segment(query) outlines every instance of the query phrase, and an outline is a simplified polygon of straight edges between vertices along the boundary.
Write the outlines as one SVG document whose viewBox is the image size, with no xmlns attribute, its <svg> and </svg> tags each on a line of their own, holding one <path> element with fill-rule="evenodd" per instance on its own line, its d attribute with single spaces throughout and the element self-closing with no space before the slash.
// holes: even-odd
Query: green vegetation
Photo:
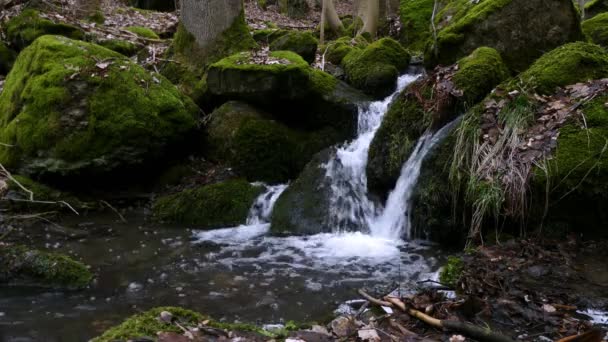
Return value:
<svg viewBox="0 0 608 342">
<path fill-rule="evenodd" d="M 418 51 L 424 51 L 427 41 L 432 38 L 431 25 L 431 19 L 435 0 L 401 0 L 400 11 L 400 18 L 403 26 L 401 40 L 409 50 Z"/>
<path fill-rule="evenodd" d="M 275 51 L 284 50 L 291 51 L 296 53 L 309 63 L 311 63 L 315 60 L 318 42 L 312 33 L 308 31 L 300 32 L 302 31 L 291 31 L 273 40 L 270 44 L 270 50 Z"/>
<path fill-rule="evenodd" d="M 2 246 L 0 249 L 0 282 L 16 283 L 20 284 L 23 283 L 43 287 L 63 288 L 72 289 L 79 289 L 87 287 L 91 282 L 93 275 L 85 265 L 72 259 L 67 256 L 59 254 L 40 251 L 28 248 L 24 246 Z"/>
<path fill-rule="evenodd" d="M 160 37 L 152 30 L 146 27 L 138 26 L 131 26 L 124 28 L 128 31 L 134 33 L 139 36 L 144 38 L 153 39 L 160 39 Z"/>
<path fill-rule="evenodd" d="M 464 269 L 464 264 L 461 258 L 453 256 L 449 256 L 446 264 L 441 270 L 439 279 L 441 283 L 454 288 L 456 287 L 457 283 L 461 276 Z"/>
<path fill-rule="evenodd" d="M 586 36 L 594 43 L 600 45 L 604 47 L 608 47 L 608 13 L 602 13 L 590 19 L 583 21 L 582 26 L 583 31 Z"/>
<path fill-rule="evenodd" d="M 97 44 L 104 47 L 108 49 L 119 53 L 128 57 L 136 54 L 140 49 L 137 45 L 129 41 L 114 39 L 108 40 L 97 42 Z"/>
<path fill-rule="evenodd" d="M 81 40 L 85 38 L 84 32 L 78 28 L 74 26 L 62 23 L 55 23 L 40 16 L 40 12 L 32 9 L 27 9 L 17 16 L 10 19 L 6 24 L 5 31 L 8 39 L 15 48 L 22 49 L 28 46 L 37 38 L 41 36 L 50 34 L 57 35 L 61 35 L 69 38 Z"/>
<path fill-rule="evenodd" d="M 410 60 L 410 54 L 399 43 L 392 39 L 388 38 L 383 38 L 367 46 L 364 50 L 355 49 L 351 51 L 344 57 L 343 62 L 344 69 L 350 84 L 367 93 L 380 97 L 387 95 L 394 89 L 399 72 L 405 70 L 409 64 Z"/>
<path fill-rule="evenodd" d="M 320 47 L 320 53 L 324 53 L 326 60 L 330 62 L 335 65 L 341 65 L 342 62 L 345 56 L 353 50 L 357 49 L 362 50 L 370 44 L 366 39 L 359 35 L 354 38 L 350 37 L 342 37 L 334 41 L 329 42 L 326 44 Z"/>
<path fill-rule="evenodd" d="M 215 228 L 236 226 L 245 223 L 249 209 L 255 199 L 261 192 L 263 188 L 259 186 L 254 186 L 244 180 L 229 180 L 223 182 L 204 186 L 174 194 L 158 198 L 154 203 L 152 209 L 155 219 L 167 222 L 194 225 L 198 228 L 210 229 Z"/>
<path fill-rule="evenodd" d="M 585 15 L 586 15 L 585 19 L 591 18 L 599 14 L 604 12 L 608 12 L 608 1 L 606 0 L 591 0 L 585 4 Z"/>
<path fill-rule="evenodd" d="M 104 24 L 105 20 L 105 16 L 103 15 L 102 11 L 98 10 L 97 11 L 88 17 L 87 19 L 90 21 L 100 25 Z"/>
<path fill-rule="evenodd" d="M 510 76 L 510 72 L 504 63 L 499 53 L 494 49 L 486 47 L 480 47 L 468 56 L 462 59 L 458 63 L 459 69 L 455 74 L 453 80 L 456 88 L 462 91 L 464 95 L 462 101 L 467 104 L 472 105 L 483 99 L 492 89 Z"/>
<path fill-rule="evenodd" d="M 21 53 L 6 81 L 4 90 L 0 96 L 0 141 L 15 147 L 0 147 L 0 162 L 9 168 L 33 175 L 44 173 L 59 176 L 74 175 L 96 177 L 125 166 L 136 166 L 162 155 L 171 146 L 184 140 L 184 135 L 195 128 L 197 111 L 195 105 L 162 76 L 148 72 L 122 55 L 100 46 L 57 36 L 42 36 Z"/>
<path fill-rule="evenodd" d="M 270 44 L 279 38 L 290 32 L 291 31 L 275 28 L 267 28 L 253 31 L 252 37 L 256 42 L 266 44 Z"/>
<path fill-rule="evenodd" d="M 532 86 L 539 92 L 545 94 L 552 94 L 556 87 L 568 85 L 589 80 L 603 78 L 608 76 L 608 54 L 604 49 L 597 45 L 583 42 L 577 42 L 564 45 L 547 53 L 540 58 L 526 71 L 520 75 L 520 79 Z"/>
</svg>

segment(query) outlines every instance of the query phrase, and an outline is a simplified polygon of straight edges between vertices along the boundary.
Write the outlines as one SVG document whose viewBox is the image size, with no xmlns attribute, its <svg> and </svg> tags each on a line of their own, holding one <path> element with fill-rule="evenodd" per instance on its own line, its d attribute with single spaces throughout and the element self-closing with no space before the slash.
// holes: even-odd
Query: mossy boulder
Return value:
<svg viewBox="0 0 608 342">
<path fill-rule="evenodd" d="M 366 93 L 378 97 L 383 97 L 388 95 L 396 88 L 396 82 L 400 72 L 402 72 L 408 67 L 411 56 L 398 42 L 390 38 L 383 38 L 367 46 L 364 50 L 355 49 L 351 51 L 343 58 L 342 63 L 349 83 L 355 87 L 362 90 Z"/>
<path fill-rule="evenodd" d="M 140 47 L 133 43 L 128 41 L 117 39 L 106 40 L 97 42 L 97 44 L 106 48 L 124 55 L 128 57 L 135 55 L 140 49 Z"/>
<path fill-rule="evenodd" d="M 48 19 L 42 17 L 39 11 L 31 9 L 26 9 L 21 14 L 10 19 L 5 26 L 5 32 L 8 40 L 12 46 L 20 50 L 26 47 L 39 37 L 45 35 L 59 35 L 74 39 L 83 40 L 85 37 L 84 31 L 74 26 L 64 23 L 56 23 Z"/>
<path fill-rule="evenodd" d="M 146 27 L 138 26 L 129 26 L 124 29 L 128 31 L 134 33 L 139 36 L 144 38 L 153 39 L 160 39 L 160 38 L 157 33 L 156 33 L 152 30 Z"/>
<path fill-rule="evenodd" d="M 352 50 L 359 49 L 363 49 L 369 45 L 369 43 L 366 39 L 359 35 L 354 38 L 350 37 L 342 37 L 326 44 L 320 47 L 320 52 L 325 54 L 326 61 L 336 65 L 341 65 L 342 62 L 345 56 L 349 54 Z"/>
<path fill-rule="evenodd" d="M 340 133 L 342 141 L 354 135 L 356 128 L 357 109 L 356 101 L 366 100 L 365 96 L 328 74 L 310 67 L 308 63 L 295 53 L 287 51 L 275 51 L 270 53 L 263 64 L 259 64 L 259 57 L 253 58 L 250 53 L 240 53 L 224 59 L 210 66 L 207 75 L 207 86 L 209 94 L 218 102 L 236 100 L 249 103 L 272 114 L 275 119 L 289 126 L 305 130 L 314 130 L 331 127 Z"/>
<path fill-rule="evenodd" d="M 7 47 L 4 42 L 0 41 L 0 75 L 6 75 L 10 71 L 17 56 L 16 52 Z"/>
<path fill-rule="evenodd" d="M 425 61 L 430 66 L 438 64 L 449 65 L 481 46 L 493 47 L 500 52 L 509 67 L 518 71 L 522 71 L 545 52 L 571 41 L 581 40 L 583 36 L 580 26 L 580 18 L 571 0 L 557 0 L 548 2 L 543 0 L 487 0 L 476 2 L 468 0 L 459 0 L 451 2 L 440 11 L 436 23 L 438 28 L 437 43 L 430 40 L 426 50 Z"/>
<path fill-rule="evenodd" d="M 201 228 L 208 229 L 237 226 L 246 222 L 249 209 L 258 195 L 263 191 L 263 187 L 254 185 L 242 179 L 236 179 L 203 186 L 158 198 L 153 204 L 152 211 L 156 220 L 175 223 L 191 225 Z"/>
<path fill-rule="evenodd" d="M 59 190 L 31 179 L 31 178 L 19 175 L 13 175 L 13 179 L 8 180 L 8 192 L 4 197 L 10 204 L 10 210 L 29 210 L 33 204 L 37 210 L 47 207 L 57 211 L 58 207 L 67 212 L 73 209 L 86 209 L 90 207 L 86 202 L 82 201 L 73 194 Z M 48 203 L 27 203 L 32 198 L 36 201 L 50 202 Z"/>
<path fill-rule="evenodd" d="M 270 44 L 279 38 L 291 32 L 283 29 L 273 28 L 267 28 L 265 29 L 261 29 L 253 31 L 252 36 L 255 41 L 259 43 L 266 44 Z"/>
<path fill-rule="evenodd" d="M 122 55 L 99 46 L 58 36 L 42 36 L 21 53 L 6 80 L 4 91 L 0 95 L 0 140 L 14 147 L 0 147 L 0 162 L 7 167 L 22 174 L 61 178 L 66 177 L 86 178 L 89 183 L 108 179 L 107 175 L 118 170 L 124 171 L 141 167 L 152 160 L 156 162 L 174 147 L 183 142 L 186 136 L 196 128 L 198 110 L 194 104 L 161 75 L 148 72 Z"/>
<path fill-rule="evenodd" d="M 316 152 L 336 142 L 338 138 L 336 132 L 330 128 L 317 132 L 312 132 L 292 129 L 283 124 L 272 119 L 270 115 L 244 103 L 232 101 L 223 105 L 211 114 L 207 127 L 207 156 L 213 161 L 226 163 L 232 166 L 237 173 L 251 181 L 263 181 L 269 183 L 282 183 L 295 178 Z"/>
<path fill-rule="evenodd" d="M 608 1 L 606 0 L 590 0 L 592 1 L 588 1 L 585 5 L 585 19 L 593 18 L 595 16 L 599 14 L 604 12 L 608 12 Z"/>
<path fill-rule="evenodd" d="M 431 26 L 431 20 L 434 8 L 435 0 L 401 0 L 399 10 L 401 22 L 403 26 L 401 31 L 401 35 L 400 39 L 406 48 L 413 51 L 424 51 L 427 41 L 432 37 Z"/>
<path fill-rule="evenodd" d="M 22 246 L 0 246 L 0 283 L 6 283 L 14 285 L 74 289 L 79 289 L 87 287 L 91 282 L 93 275 L 85 265 L 65 255 L 41 251 Z"/>
<path fill-rule="evenodd" d="M 275 51 L 291 51 L 296 53 L 309 63 L 315 62 L 315 60 L 318 42 L 314 35 L 308 31 L 291 31 L 274 40 L 270 44 L 270 50 Z"/>
<path fill-rule="evenodd" d="M 597 15 L 591 19 L 583 21 L 582 26 L 583 31 L 586 36 L 594 43 L 600 45 L 604 47 L 608 47 L 608 12 Z"/>
<path fill-rule="evenodd" d="M 271 233 L 278 235 L 311 235 L 323 232 L 330 232 L 335 228 L 330 225 L 330 210 L 331 182 L 326 176 L 326 170 L 324 166 L 336 153 L 335 148 L 329 148 L 317 154 L 308 164 L 296 180 L 280 195 L 275 204 L 271 217 Z"/>
<path fill-rule="evenodd" d="M 482 100 L 495 86 L 508 78 L 510 74 L 499 53 L 494 49 L 484 47 L 476 49 L 471 55 L 460 60 L 452 79 L 454 87 L 462 92 L 462 96 L 455 98 L 440 109 L 441 113 L 426 109 L 419 96 L 429 103 L 436 101 L 432 81 L 427 78 L 415 82 L 403 91 L 392 103 L 370 146 L 367 169 L 368 186 L 371 191 L 379 195 L 384 196 L 393 188 L 399 176 L 401 168 L 411 153 L 418 139 L 431 125 L 441 125 L 451 120 L 460 112 Z"/>
<path fill-rule="evenodd" d="M 533 87 L 537 92 L 544 94 L 551 94 L 555 91 L 556 87 L 564 86 L 594 79 L 599 79 L 608 76 L 608 54 L 605 49 L 597 45 L 583 42 L 577 42 L 564 45 L 553 50 L 547 53 L 540 58 L 527 70 L 520 74 L 518 82 L 521 80 L 529 87 Z"/>
</svg>

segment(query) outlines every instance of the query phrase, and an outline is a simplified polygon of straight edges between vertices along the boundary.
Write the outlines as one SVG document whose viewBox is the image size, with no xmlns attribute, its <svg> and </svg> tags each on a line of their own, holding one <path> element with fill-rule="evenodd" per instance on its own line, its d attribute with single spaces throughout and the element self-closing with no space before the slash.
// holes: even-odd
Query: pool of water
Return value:
<svg viewBox="0 0 608 342">
<path fill-rule="evenodd" d="M 72 292 L 6 287 L 0 287 L 0 341 L 86 341 L 135 313 L 157 306 L 183 306 L 212 316 L 219 320 L 257 323 L 274 323 L 290 320 L 305 321 L 325 319 L 344 301 L 357 297 L 355 291 L 362 287 L 389 286 L 397 282 L 413 282 L 435 277 L 443 255 L 432 245 L 422 242 L 407 242 L 375 238 L 360 233 L 338 234 L 324 234 L 308 237 L 272 237 L 267 234 L 268 226 L 263 224 L 211 231 L 198 231 L 187 228 L 157 225 L 146 222 L 142 210 L 127 214 L 128 223 L 119 222 L 113 214 L 104 214 L 61 223 L 69 227 L 79 227 L 96 233 L 80 240 L 56 241 L 50 235 L 46 241 L 38 241 L 39 247 L 51 247 L 76 256 L 92 267 L 96 275 L 96 282 L 88 290 Z"/>
</svg>

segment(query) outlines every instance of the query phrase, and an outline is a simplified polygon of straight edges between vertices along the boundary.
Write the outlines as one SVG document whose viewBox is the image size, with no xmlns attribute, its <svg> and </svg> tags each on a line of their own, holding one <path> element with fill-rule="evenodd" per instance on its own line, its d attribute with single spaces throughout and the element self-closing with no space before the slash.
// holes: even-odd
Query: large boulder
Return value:
<svg viewBox="0 0 608 342">
<path fill-rule="evenodd" d="M 469 56 L 462 59 L 454 66 L 444 69 L 438 69 L 436 73 L 415 82 L 407 88 L 398 96 L 390 107 L 370 146 L 367 168 L 368 186 L 372 192 L 385 196 L 394 186 L 400 174 L 400 170 L 412 151 L 419 137 L 432 125 L 437 127 L 453 119 L 458 112 L 478 102 L 498 84 L 509 77 L 509 72 L 498 52 L 492 48 L 483 47 L 476 50 Z"/>
<path fill-rule="evenodd" d="M 582 26 L 583 31 L 587 38 L 593 42 L 604 47 L 608 47 L 608 13 L 602 13 L 590 19 L 583 21 Z"/>
<path fill-rule="evenodd" d="M 326 175 L 325 164 L 334 157 L 336 152 L 335 148 L 329 148 L 317 154 L 305 168 L 300 175 L 281 195 L 276 201 L 271 218 L 271 230 L 273 234 L 306 235 L 311 235 L 323 232 L 331 232 L 333 228 L 330 224 L 329 216 L 330 200 L 332 193 L 330 180 Z"/>
<path fill-rule="evenodd" d="M 7 38 L 12 46 L 20 50 L 26 47 L 39 37 L 45 35 L 61 35 L 69 38 L 81 40 L 85 38 L 85 34 L 83 30 L 70 24 L 62 23 L 57 23 L 43 17 L 39 11 L 31 9 L 26 9 L 19 15 L 12 18 L 6 23 L 5 30 Z"/>
<path fill-rule="evenodd" d="M 390 38 L 383 38 L 362 49 L 353 49 L 343 58 L 342 63 L 349 83 L 355 87 L 362 90 L 366 93 L 379 98 L 389 95 L 395 89 L 398 76 L 402 72 L 409 66 L 411 56 L 408 51 L 397 42 Z"/>
<path fill-rule="evenodd" d="M 10 70 L 11 69 L 15 59 L 17 55 L 16 53 L 5 45 L 4 42 L 0 41 L 0 75 L 6 75 Z"/>
<path fill-rule="evenodd" d="M 108 175 L 118 170 L 134 169 L 163 157 L 171 148 L 184 141 L 186 135 L 196 127 L 198 110 L 191 100 L 184 96 L 164 77 L 147 71 L 122 55 L 99 46 L 58 36 L 42 36 L 21 53 L 6 80 L 4 91 L 0 95 L 0 140 L 12 147 L 4 146 L 0 149 L 0 162 L 5 166 L 26 175 L 47 176 L 51 178 L 81 177 L 89 182 L 108 180 Z"/>
<path fill-rule="evenodd" d="M 14 285 L 74 289 L 81 289 L 87 287 L 92 280 L 93 276 L 87 266 L 64 255 L 36 250 L 22 246 L 0 246 L 0 283 L 6 283 Z"/>
<path fill-rule="evenodd" d="M 590 0 L 592 1 L 588 1 L 585 5 L 585 19 L 593 18 L 595 16 L 599 14 L 604 12 L 608 12 L 608 0 Z"/>
<path fill-rule="evenodd" d="M 433 11 L 436 1 L 434 0 L 401 0 L 400 9 L 400 18 L 402 25 L 400 41 L 410 50 L 415 51 L 424 51 L 426 45 L 432 34 L 430 27 L 431 27 L 431 19 L 433 15 Z"/>
<path fill-rule="evenodd" d="M 341 65 L 344 58 L 347 55 L 353 50 L 357 49 L 362 50 L 370 44 L 363 36 L 359 35 L 353 38 L 348 36 L 341 37 L 324 45 L 320 47 L 320 51 L 324 54 L 325 60 L 335 65 Z"/>
<path fill-rule="evenodd" d="M 439 12 L 436 23 L 438 30 L 436 43 L 431 41 L 427 46 L 425 57 L 427 64 L 432 65 L 440 64 L 449 65 L 481 46 L 492 47 L 499 51 L 509 66 L 515 70 L 522 71 L 545 52 L 568 42 L 579 40 L 583 38 L 580 26 L 580 17 L 571 0 L 489 0 L 481 1 L 459 0 L 450 2 Z"/>
<path fill-rule="evenodd" d="M 315 60 L 318 43 L 318 41 L 311 31 L 289 31 L 271 42 L 269 48 L 273 51 L 291 51 L 296 53 L 309 63 L 313 63 Z"/>
<path fill-rule="evenodd" d="M 193 225 L 197 228 L 208 229 L 237 226 L 246 222 L 249 210 L 255 199 L 263 190 L 263 186 L 253 185 L 242 179 L 236 179 L 190 189 L 158 198 L 153 204 L 152 211 L 155 219 L 159 221 Z"/>
<path fill-rule="evenodd" d="M 263 181 L 269 183 L 283 183 L 296 177 L 316 152 L 335 143 L 339 137 L 335 130 L 330 128 L 312 132 L 293 129 L 280 122 L 273 120 L 271 115 L 244 103 L 232 101 L 223 105 L 211 114 L 207 126 L 207 134 L 206 155 L 213 161 L 226 163 L 234 168 L 237 173 L 251 181 Z"/>
<path fill-rule="evenodd" d="M 341 133 L 342 140 L 352 137 L 356 131 L 357 113 L 356 101 L 365 100 L 364 96 L 328 74 L 312 68 L 297 54 L 287 51 L 274 51 L 267 55 L 259 55 L 246 52 L 240 53 L 224 59 L 210 66 L 206 79 L 208 93 L 218 101 L 238 100 L 250 103 L 273 114 L 274 118 L 292 127 L 310 130 L 331 126 Z"/>
</svg>

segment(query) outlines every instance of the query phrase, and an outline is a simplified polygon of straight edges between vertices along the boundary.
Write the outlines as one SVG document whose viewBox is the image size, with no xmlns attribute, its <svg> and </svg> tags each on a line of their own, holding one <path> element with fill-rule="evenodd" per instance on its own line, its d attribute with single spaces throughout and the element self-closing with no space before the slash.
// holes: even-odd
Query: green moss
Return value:
<svg viewBox="0 0 608 342">
<path fill-rule="evenodd" d="M 286 34 L 290 31 L 274 28 L 267 28 L 253 31 L 252 37 L 256 42 L 265 44 L 269 44 Z"/>
<path fill-rule="evenodd" d="M 104 24 L 105 20 L 105 16 L 103 14 L 100 10 L 98 10 L 86 19 L 88 19 L 90 21 L 101 25 Z"/>
<path fill-rule="evenodd" d="M 389 38 L 383 38 L 366 47 L 364 50 L 353 50 L 346 55 L 343 60 L 343 64 L 345 72 L 350 83 L 357 88 L 362 90 L 367 93 L 379 96 L 388 95 L 395 86 L 396 80 L 400 71 L 405 70 L 409 64 L 410 60 L 410 54 L 397 42 Z"/>
<path fill-rule="evenodd" d="M 96 177 L 126 165 L 132 166 L 141 165 L 145 161 L 162 156 L 170 145 L 182 141 L 183 135 L 195 128 L 197 109 L 191 101 L 184 96 L 164 77 L 150 73 L 121 55 L 100 46 L 56 36 L 42 36 L 21 53 L 6 81 L 4 90 L 0 96 L 0 141 L 16 146 L 0 148 L 0 160 L 5 166 L 29 175 L 45 173 L 60 176 L 72 175 Z M 101 60 L 109 63 L 101 69 L 98 65 Z"/>
<path fill-rule="evenodd" d="M 31 284 L 44 287 L 57 287 L 75 289 L 79 289 L 87 287 L 92 280 L 93 276 L 86 266 L 79 262 L 75 261 L 69 257 L 61 254 L 51 253 L 30 249 L 24 246 L 5 246 L 0 248 L 0 281 Z"/>
<path fill-rule="evenodd" d="M 325 59 L 335 65 L 340 65 L 344 57 L 354 49 L 363 49 L 370 44 L 364 38 L 360 36 L 356 36 L 355 38 L 349 37 L 342 37 L 334 41 L 329 42 L 319 48 L 320 52 L 325 54 Z"/>
<path fill-rule="evenodd" d="M 599 14 L 604 12 L 608 12 L 608 1 L 604 0 L 591 0 L 585 4 L 585 18 L 591 18 Z"/>
<path fill-rule="evenodd" d="M 1 41 L 0 42 L 0 74 L 6 75 L 11 69 L 17 55 L 14 51 L 10 49 Z"/>
<path fill-rule="evenodd" d="M 159 320 L 160 313 L 164 311 L 170 312 L 176 320 L 183 326 L 196 326 L 198 323 L 208 319 L 208 317 L 193 311 L 177 307 L 158 307 L 133 316 L 129 318 L 119 325 L 108 330 L 100 336 L 93 339 L 92 342 L 112 342 L 122 340 L 131 340 L 131 339 L 145 336 L 156 337 L 158 332 L 173 332 L 180 333 L 184 332 L 176 325 L 171 323 L 166 323 Z"/>
<path fill-rule="evenodd" d="M 37 38 L 43 35 L 52 34 L 65 36 L 74 39 L 84 39 L 85 35 L 83 31 L 74 26 L 62 23 L 55 23 L 47 19 L 42 18 L 39 12 L 31 9 L 27 9 L 17 16 L 8 21 L 5 28 L 6 35 L 11 44 L 19 49 L 22 49 L 29 45 Z"/>
<path fill-rule="evenodd" d="M 431 21 L 435 0 L 401 0 L 401 4 L 399 9 L 401 22 L 403 26 L 401 36 L 401 40 L 408 49 L 416 51 L 424 51 L 426 43 L 432 37 L 431 28 Z"/>
<path fill-rule="evenodd" d="M 275 51 L 284 50 L 291 51 L 296 53 L 309 63 L 311 63 L 315 60 L 318 42 L 312 33 L 308 31 L 293 31 L 286 33 L 280 37 L 273 40 L 270 44 L 270 50 Z"/>
<path fill-rule="evenodd" d="M 473 105 L 482 99 L 497 85 L 508 78 L 510 74 L 499 53 L 495 49 L 484 47 L 476 49 L 471 55 L 462 59 L 458 62 L 459 68 L 455 74 L 453 80 L 456 87 L 464 93 L 464 102 Z"/>
<path fill-rule="evenodd" d="M 600 45 L 604 47 L 608 47 L 608 13 L 603 13 L 596 16 L 591 19 L 583 21 L 582 26 L 583 31 L 586 36 L 594 43 Z"/>
<path fill-rule="evenodd" d="M 140 49 L 140 47 L 133 43 L 128 41 L 116 39 L 111 39 L 109 40 L 101 41 L 97 43 L 99 45 L 111 50 L 122 54 L 126 56 L 132 56 L 136 54 Z"/>
<path fill-rule="evenodd" d="M 160 39 L 160 37 L 152 30 L 146 27 L 138 26 L 132 26 L 124 28 L 126 29 L 126 30 L 136 34 L 141 37 L 151 39 Z"/>
<path fill-rule="evenodd" d="M 526 71 L 519 76 L 526 83 L 535 87 L 538 92 L 545 94 L 553 93 L 556 87 L 568 85 L 584 81 L 603 78 L 608 76 L 608 54 L 604 49 L 597 45 L 583 42 L 576 42 L 567 44 L 547 53 L 540 58 Z"/>
<path fill-rule="evenodd" d="M 449 256 L 446 264 L 441 270 L 439 279 L 441 283 L 449 286 L 455 288 L 457 283 L 461 276 L 464 269 L 464 264 L 461 258 L 453 256 Z"/>
<path fill-rule="evenodd" d="M 263 189 L 259 186 L 254 186 L 244 180 L 230 180 L 219 183 L 204 186 L 159 198 L 154 202 L 152 209 L 155 219 L 170 222 L 193 225 L 206 229 L 237 226 L 245 223 L 249 209 L 255 199 Z"/>
</svg>

